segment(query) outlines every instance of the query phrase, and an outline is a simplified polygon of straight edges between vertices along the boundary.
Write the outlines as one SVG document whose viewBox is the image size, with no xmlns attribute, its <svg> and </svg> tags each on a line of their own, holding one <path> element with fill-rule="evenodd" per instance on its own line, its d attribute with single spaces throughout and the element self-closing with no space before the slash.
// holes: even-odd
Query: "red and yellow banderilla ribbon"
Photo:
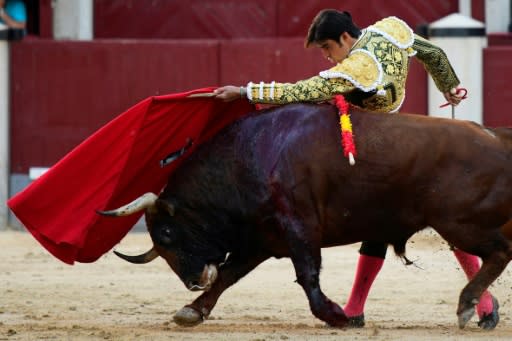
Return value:
<svg viewBox="0 0 512 341">
<path fill-rule="evenodd" d="M 341 135 L 341 143 L 344 150 L 344 156 L 349 158 L 350 166 L 355 164 L 356 149 L 355 144 L 353 139 L 352 124 L 348 113 L 349 105 L 348 103 L 342 95 L 335 95 L 334 100 L 336 105 L 339 110 L 340 119 Z"/>
</svg>

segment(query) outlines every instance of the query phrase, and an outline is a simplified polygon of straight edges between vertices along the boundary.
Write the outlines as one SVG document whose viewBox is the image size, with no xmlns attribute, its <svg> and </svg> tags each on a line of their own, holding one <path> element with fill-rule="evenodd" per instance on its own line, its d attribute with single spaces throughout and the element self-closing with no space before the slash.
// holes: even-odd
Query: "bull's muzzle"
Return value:
<svg viewBox="0 0 512 341">
<path fill-rule="evenodd" d="M 216 266 L 212 264 L 205 266 L 201 275 L 198 282 L 192 281 L 187 284 L 188 289 L 192 291 L 208 291 L 216 280 L 218 275 L 218 271 Z"/>
</svg>

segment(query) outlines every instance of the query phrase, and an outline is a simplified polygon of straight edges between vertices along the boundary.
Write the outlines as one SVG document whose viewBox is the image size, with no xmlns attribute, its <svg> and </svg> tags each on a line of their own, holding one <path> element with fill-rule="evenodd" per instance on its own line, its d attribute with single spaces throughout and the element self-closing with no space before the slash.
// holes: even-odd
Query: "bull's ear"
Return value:
<svg viewBox="0 0 512 341">
<path fill-rule="evenodd" d="M 174 216 L 175 210 L 174 205 L 170 202 L 166 200 L 159 199 L 158 198 L 156 203 L 159 208 L 164 210 L 164 211 L 168 212 L 170 216 Z"/>
</svg>

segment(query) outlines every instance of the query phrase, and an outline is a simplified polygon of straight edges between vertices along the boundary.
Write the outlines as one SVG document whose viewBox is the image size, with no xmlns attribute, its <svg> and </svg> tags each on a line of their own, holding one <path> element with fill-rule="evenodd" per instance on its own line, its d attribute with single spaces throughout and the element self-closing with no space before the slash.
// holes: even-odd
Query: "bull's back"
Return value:
<svg viewBox="0 0 512 341">
<path fill-rule="evenodd" d="M 334 178 L 339 180 L 335 184 L 346 181 L 353 183 L 359 181 L 381 183 L 388 182 L 397 176 L 397 172 L 416 160 L 417 156 L 437 147 L 431 143 L 429 135 L 436 134 L 434 126 L 425 129 L 421 127 L 431 121 L 419 122 L 413 117 L 353 111 L 351 116 L 357 153 L 355 166 L 350 166 L 343 152 L 338 112 L 333 105 L 297 104 L 275 108 L 256 116 L 243 119 L 237 127 L 239 139 L 238 150 L 249 157 L 252 167 L 260 169 L 266 178 L 279 176 L 299 182 L 304 180 L 300 176 Z"/>
<path fill-rule="evenodd" d="M 386 114 L 352 111 L 351 116 L 357 154 L 355 167 L 349 167 L 341 145 L 341 134 L 336 107 L 330 105 L 296 104 L 279 107 L 242 120 L 235 127 L 238 143 L 238 155 L 248 155 L 247 162 L 251 162 L 253 167 L 259 168 L 268 176 L 280 167 L 289 174 L 293 174 L 293 166 L 302 165 L 318 170 L 336 171 L 345 176 L 358 177 L 367 177 L 368 181 L 400 184 L 407 178 L 419 178 L 461 163 L 476 162 L 491 164 L 499 162 L 509 153 L 499 137 L 494 137 L 482 128 L 469 122 L 403 114 Z"/>
<path fill-rule="evenodd" d="M 334 231 L 347 213 L 359 214 L 361 226 L 366 226 L 386 220 L 397 224 L 401 222 L 413 225 L 429 224 L 426 217 L 434 212 L 446 210 L 449 206 L 458 214 L 466 214 L 463 209 L 493 190 L 492 185 L 478 182 L 483 178 L 490 180 L 501 176 L 502 169 L 512 165 L 503 162 L 507 152 L 499 138 L 493 137 L 477 125 L 466 122 L 403 114 L 398 115 L 352 112 L 351 116 L 357 153 L 355 166 L 350 166 L 343 152 L 337 110 L 330 105 L 302 105 L 298 104 L 274 109 L 260 116 L 244 120 L 239 133 L 247 140 L 243 145 L 248 146 L 252 153 L 249 162 L 251 166 L 260 169 L 261 183 L 264 187 L 275 183 L 285 195 L 293 199 L 299 211 L 313 211 L 325 225 L 331 224 Z M 459 194 L 463 188 L 466 195 Z"/>
</svg>

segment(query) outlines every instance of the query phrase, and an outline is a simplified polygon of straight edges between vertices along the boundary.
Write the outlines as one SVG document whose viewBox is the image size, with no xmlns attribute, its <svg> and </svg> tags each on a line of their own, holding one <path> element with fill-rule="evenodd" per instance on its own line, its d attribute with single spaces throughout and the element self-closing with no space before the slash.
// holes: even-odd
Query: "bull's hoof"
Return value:
<svg viewBox="0 0 512 341">
<path fill-rule="evenodd" d="M 471 306 L 471 307 L 458 313 L 458 324 L 460 329 L 463 329 L 469 320 L 471 319 L 475 312 L 474 306 Z"/>
<path fill-rule="evenodd" d="M 346 326 L 346 327 L 351 328 L 362 328 L 365 326 L 365 322 L 364 313 L 356 316 L 348 317 L 348 322 Z"/>
<path fill-rule="evenodd" d="M 339 327 L 346 328 L 362 328 L 365 326 L 365 322 L 364 313 L 356 316 L 348 317 L 346 323 L 341 326 L 337 326 L 326 323 L 326 327 L 329 328 L 341 328 Z"/>
<path fill-rule="evenodd" d="M 492 299 L 493 303 L 493 311 L 490 313 L 483 316 L 478 323 L 479 327 L 485 330 L 491 330 L 495 328 L 499 322 L 500 319 L 498 309 L 499 311 L 499 304 L 496 298 L 493 295 Z"/>
<path fill-rule="evenodd" d="M 181 326 L 188 327 L 192 327 L 197 325 L 203 322 L 204 320 L 203 315 L 194 309 L 190 307 L 184 307 L 181 309 L 174 315 L 173 319 L 175 323 Z"/>
</svg>

